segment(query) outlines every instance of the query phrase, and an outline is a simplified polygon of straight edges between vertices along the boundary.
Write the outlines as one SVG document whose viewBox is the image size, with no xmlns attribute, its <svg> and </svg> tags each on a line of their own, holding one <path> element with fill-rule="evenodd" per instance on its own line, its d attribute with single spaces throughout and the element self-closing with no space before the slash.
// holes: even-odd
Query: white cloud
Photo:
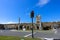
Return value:
<svg viewBox="0 0 60 40">
<path fill-rule="evenodd" d="M 18 22 L 14 22 L 10 21 L 8 22 L 4 22 L 0 23 L 1 24 L 13 24 Z"/>
<path fill-rule="evenodd" d="M 50 2 L 50 0 L 39 0 L 37 4 L 35 5 L 38 6 L 42 7 Z"/>
<path fill-rule="evenodd" d="M 15 22 L 9 21 L 11 22 L 7 22 L 8 24 L 13 23 L 17 23 Z"/>
</svg>

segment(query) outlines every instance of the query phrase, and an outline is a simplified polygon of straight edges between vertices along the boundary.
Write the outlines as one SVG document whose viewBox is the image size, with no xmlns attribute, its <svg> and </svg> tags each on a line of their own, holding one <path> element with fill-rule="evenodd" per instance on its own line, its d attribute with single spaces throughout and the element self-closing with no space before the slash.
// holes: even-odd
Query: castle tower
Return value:
<svg viewBox="0 0 60 40">
<path fill-rule="evenodd" d="M 36 17 L 36 24 L 37 30 L 41 30 L 41 17 L 42 16 L 38 15 Z"/>
</svg>

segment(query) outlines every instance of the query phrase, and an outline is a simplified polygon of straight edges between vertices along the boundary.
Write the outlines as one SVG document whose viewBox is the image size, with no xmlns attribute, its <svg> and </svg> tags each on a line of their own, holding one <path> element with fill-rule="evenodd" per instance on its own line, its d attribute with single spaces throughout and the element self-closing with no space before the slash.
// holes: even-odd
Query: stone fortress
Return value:
<svg viewBox="0 0 60 40">
<path fill-rule="evenodd" d="M 39 15 L 36 16 L 36 23 L 33 23 L 33 28 L 34 28 L 34 30 L 42 30 L 45 29 L 46 26 L 49 29 L 50 28 L 50 29 L 53 29 L 53 28 L 60 28 L 60 22 L 41 22 L 41 16 Z M 32 23 L 15 23 L 15 24 L 0 24 L 0 29 L 11 30 L 11 29 L 23 30 L 23 28 L 25 28 L 25 30 L 31 30 L 31 27 L 32 27 Z M 20 19 L 19 19 L 20 20 Z M 19 22 L 20 22 L 20 21 Z"/>
</svg>

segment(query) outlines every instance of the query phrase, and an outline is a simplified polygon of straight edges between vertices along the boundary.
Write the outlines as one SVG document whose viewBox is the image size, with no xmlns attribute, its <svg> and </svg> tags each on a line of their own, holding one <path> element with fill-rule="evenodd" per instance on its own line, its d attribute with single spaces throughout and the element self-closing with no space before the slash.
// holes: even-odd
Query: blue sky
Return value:
<svg viewBox="0 0 60 40">
<path fill-rule="evenodd" d="M 47 22 L 60 21 L 60 0 L 0 0 L 0 23 L 14 23 L 18 22 L 18 18 L 20 17 L 21 21 L 20 19 L 21 23 L 30 23 L 31 22 L 30 13 L 33 9 L 35 14 L 34 21 L 35 23 L 36 19 L 36 15 L 40 14 L 41 16 L 41 21 L 43 22 Z"/>
</svg>

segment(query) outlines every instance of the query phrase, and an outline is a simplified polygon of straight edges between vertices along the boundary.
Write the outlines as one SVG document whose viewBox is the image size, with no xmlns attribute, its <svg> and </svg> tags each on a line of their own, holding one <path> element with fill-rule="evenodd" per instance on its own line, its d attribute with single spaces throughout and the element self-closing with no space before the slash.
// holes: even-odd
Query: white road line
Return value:
<svg viewBox="0 0 60 40">
<path fill-rule="evenodd" d="M 25 37 L 29 37 L 28 36 L 32 35 L 32 33 L 27 35 L 23 36 Z M 33 33 L 34 34 L 37 32 Z"/>
<path fill-rule="evenodd" d="M 53 38 L 44 38 L 44 40 L 53 40 Z"/>
</svg>

